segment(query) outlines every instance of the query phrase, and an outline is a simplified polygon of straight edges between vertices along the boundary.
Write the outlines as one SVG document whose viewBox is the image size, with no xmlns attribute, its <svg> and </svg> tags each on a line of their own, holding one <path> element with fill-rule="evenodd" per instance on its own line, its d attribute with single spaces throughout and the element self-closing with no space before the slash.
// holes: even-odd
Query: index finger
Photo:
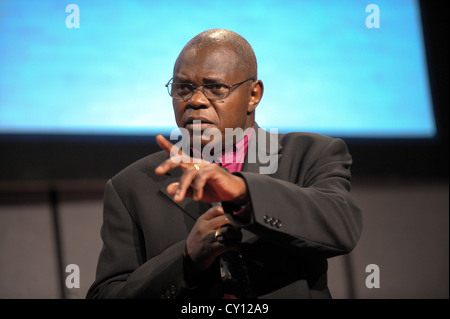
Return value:
<svg viewBox="0 0 450 319">
<path fill-rule="evenodd" d="M 159 146 L 163 149 L 168 153 L 171 154 L 172 151 L 174 153 L 172 154 L 177 154 L 181 155 L 180 152 L 181 150 L 165 138 L 163 135 L 160 134 L 156 136 L 156 140 Z"/>
</svg>

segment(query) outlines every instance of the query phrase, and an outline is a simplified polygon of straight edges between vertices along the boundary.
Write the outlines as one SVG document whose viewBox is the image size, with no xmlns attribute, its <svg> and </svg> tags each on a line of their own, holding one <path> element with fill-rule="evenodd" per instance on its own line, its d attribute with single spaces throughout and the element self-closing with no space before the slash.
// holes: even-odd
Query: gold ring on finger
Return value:
<svg viewBox="0 0 450 319">
<path fill-rule="evenodd" d="M 224 239 L 223 232 L 222 234 L 222 229 L 220 226 L 216 231 L 214 236 L 215 240 L 216 241 L 220 243 L 222 243 Z"/>
</svg>

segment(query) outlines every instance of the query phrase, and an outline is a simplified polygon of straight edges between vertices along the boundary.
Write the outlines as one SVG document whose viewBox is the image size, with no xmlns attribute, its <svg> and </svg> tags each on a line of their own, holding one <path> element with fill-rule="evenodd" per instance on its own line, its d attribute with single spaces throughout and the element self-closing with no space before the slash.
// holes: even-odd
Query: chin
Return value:
<svg viewBox="0 0 450 319">
<path fill-rule="evenodd" d="M 221 140 L 217 141 L 215 139 L 207 138 L 200 136 L 192 136 L 191 139 L 191 144 L 193 148 L 199 149 L 199 148 L 203 150 L 204 147 L 206 147 L 210 150 L 221 150 L 222 146 L 222 142 Z"/>
</svg>

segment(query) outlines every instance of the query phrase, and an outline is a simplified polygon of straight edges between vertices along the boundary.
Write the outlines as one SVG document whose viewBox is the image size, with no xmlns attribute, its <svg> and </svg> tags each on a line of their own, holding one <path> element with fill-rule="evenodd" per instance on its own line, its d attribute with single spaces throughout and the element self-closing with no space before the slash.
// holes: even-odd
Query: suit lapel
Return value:
<svg viewBox="0 0 450 319">
<path fill-rule="evenodd" d="M 279 162 L 281 155 L 282 147 L 277 136 L 273 135 L 261 128 L 255 123 L 254 128 L 254 133 L 248 144 L 248 148 L 243 167 L 242 171 L 255 173 L 259 174 L 264 171 L 264 168 L 274 161 Z M 271 147 L 271 138 L 272 140 L 272 146 L 274 143 L 274 139 L 276 139 L 276 147 Z M 277 169 L 276 171 L 269 175 L 276 174 Z M 267 162 L 262 163 L 262 159 Z"/>
<path fill-rule="evenodd" d="M 254 132 L 249 142 L 247 152 L 242 170 L 242 171 L 254 173 L 261 174 L 261 169 L 268 165 L 268 163 L 262 163 L 260 154 L 266 155 L 263 159 L 269 159 L 269 164 L 272 161 L 279 161 L 282 147 L 277 139 L 277 146 L 270 148 L 270 138 L 276 138 L 273 134 L 272 137 L 269 133 L 262 129 L 255 123 L 254 128 Z M 250 243 L 259 239 L 259 236 L 245 229 L 242 229 L 243 239 L 242 237 L 242 242 Z M 266 143 L 259 143 L 264 140 Z"/>
</svg>

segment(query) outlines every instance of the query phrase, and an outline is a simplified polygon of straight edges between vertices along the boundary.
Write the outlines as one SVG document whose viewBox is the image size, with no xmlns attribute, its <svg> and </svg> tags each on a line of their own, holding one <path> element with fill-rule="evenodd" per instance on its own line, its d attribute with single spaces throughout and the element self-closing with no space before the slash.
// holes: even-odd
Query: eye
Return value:
<svg viewBox="0 0 450 319">
<path fill-rule="evenodd" d="M 205 84 L 204 87 L 206 89 L 212 93 L 216 95 L 221 95 L 227 92 L 228 90 L 228 86 L 224 84 L 217 83 L 214 83 L 210 84 Z"/>
<path fill-rule="evenodd" d="M 173 84 L 176 91 L 180 96 L 190 94 L 188 93 L 192 92 L 192 85 L 189 83 L 175 83 Z"/>
</svg>

